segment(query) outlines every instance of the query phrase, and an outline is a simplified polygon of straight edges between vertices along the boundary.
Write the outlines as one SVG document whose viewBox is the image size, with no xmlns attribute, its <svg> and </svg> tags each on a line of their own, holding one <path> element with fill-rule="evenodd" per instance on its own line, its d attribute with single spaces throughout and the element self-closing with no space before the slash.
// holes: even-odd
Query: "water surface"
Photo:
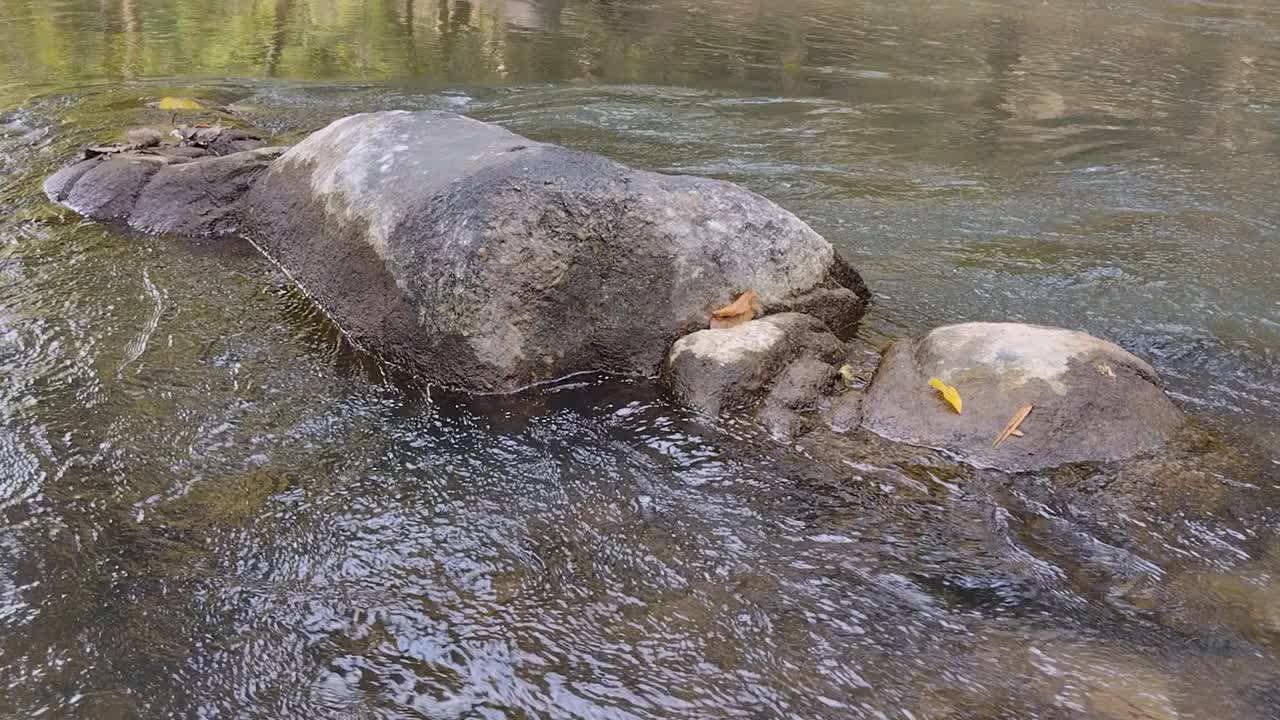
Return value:
<svg viewBox="0 0 1280 720">
<path fill-rule="evenodd" d="M 1280 714 L 1280 463 L 1280 10 L 1261 0 L 778 2 L 586 0 L 229 0 L 3 1 L 0 19 L 0 715 L 11 717 L 381 717 L 1273 718 Z M 711 421 L 680 410 L 643 383 L 595 378 L 511 399 L 463 399 L 421 386 L 352 351 L 285 277 L 245 246 L 135 236 L 83 221 L 43 200 L 38 182 L 86 143 L 113 139 L 125 127 L 174 121 L 146 104 L 168 94 L 206 98 L 288 141 L 351 111 L 398 108 L 448 109 L 646 168 L 736 180 L 793 210 L 842 249 L 878 295 L 862 334 L 876 343 L 950 321 L 1011 319 L 1075 327 L 1111 338 L 1153 360 L 1177 399 L 1209 428 L 1172 456 L 1123 470 L 1091 467 L 1015 478 L 969 470 L 937 454 L 851 437 L 841 454 L 779 445 L 748 424 Z"/>
</svg>

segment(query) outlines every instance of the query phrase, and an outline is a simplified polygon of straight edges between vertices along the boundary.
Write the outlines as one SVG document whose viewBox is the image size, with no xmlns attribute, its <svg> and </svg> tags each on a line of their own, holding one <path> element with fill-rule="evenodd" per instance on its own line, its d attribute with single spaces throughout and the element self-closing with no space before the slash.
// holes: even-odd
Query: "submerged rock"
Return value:
<svg viewBox="0 0 1280 720">
<path fill-rule="evenodd" d="M 705 326 L 709 313 L 754 288 L 766 313 L 805 307 L 833 323 L 853 323 L 861 316 L 870 296 L 859 277 L 821 237 L 791 213 L 729 182 L 637 171 L 598 156 L 528 140 L 502 128 L 448 113 L 395 111 L 352 116 L 333 123 L 285 153 L 247 195 L 244 217 L 252 238 L 322 305 L 354 340 L 435 381 L 472 390 L 504 392 L 586 370 L 651 375 L 658 370 L 668 346 L 679 336 Z"/>
<path fill-rule="evenodd" d="M 665 363 L 664 382 L 685 405 L 709 414 L 746 410 L 754 405 L 768 392 L 780 410 L 797 410 L 813 404 L 835 379 L 837 372 L 834 366 L 844 352 L 842 344 L 821 321 L 811 316 L 798 313 L 782 313 L 747 322 L 731 328 L 701 330 L 681 338 L 673 345 Z"/>
<path fill-rule="evenodd" d="M 889 348 L 863 402 L 863 426 L 889 439 L 949 450 L 971 464 L 1017 471 L 1040 469 L 1074 462 L 1122 460 L 1160 447 L 1173 438 L 1185 420 L 1180 410 L 1165 396 L 1153 367 L 1116 345 L 1082 333 L 1056 328 L 1010 323 L 969 323 L 938 328 L 921 338 L 898 341 Z M 1011 418 L 1025 404 L 1035 407 L 1020 427 L 1025 436 L 1009 438 L 997 447 L 991 445 Z M 935 377 L 956 387 L 964 401 L 963 414 L 955 413 L 928 381 Z"/>
</svg>

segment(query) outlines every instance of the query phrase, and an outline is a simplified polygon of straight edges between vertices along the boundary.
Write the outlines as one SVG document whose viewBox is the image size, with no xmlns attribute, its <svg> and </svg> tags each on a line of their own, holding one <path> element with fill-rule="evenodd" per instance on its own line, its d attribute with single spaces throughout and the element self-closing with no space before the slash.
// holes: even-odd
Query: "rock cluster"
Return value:
<svg viewBox="0 0 1280 720">
<path fill-rule="evenodd" d="M 189 128 L 170 146 L 148 131 L 130 133 L 130 145 L 101 148 L 46 180 L 48 197 L 85 215 L 151 233 L 248 237 L 315 299 L 355 342 L 431 381 L 471 391 L 506 392 L 584 371 L 658 376 L 680 401 L 709 415 L 753 413 L 783 437 L 813 430 L 820 417 L 833 433 L 861 427 L 896 441 L 943 449 L 972 464 L 1022 472 L 1075 462 L 1121 460 L 1159 448 L 1179 430 L 1184 417 L 1163 392 L 1151 366 L 1113 344 L 1073 331 L 1009 323 L 974 323 L 944 327 L 892 344 L 866 390 L 851 381 L 856 356 L 844 342 L 871 300 L 861 278 L 819 234 L 776 204 L 729 182 L 635 170 L 599 156 L 533 141 L 496 126 L 449 113 L 396 111 L 355 115 L 335 122 L 290 148 L 272 148 L 247 132 Z M 711 312 L 751 289 L 764 316 L 729 329 L 706 329 Z M 993 440 L 1014 413 L 1031 405 L 1020 436 L 993 447 Z M 946 404 L 929 382 L 935 378 L 956 388 L 964 400 L 963 414 Z"/>
<path fill-rule="evenodd" d="M 155 148 L 83 161 L 53 176 L 45 183 L 49 197 L 95 219 L 116 221 L 146 232 L 247 235 L 322 305 L 353 341 L 434 382 L 473 391 L 504 392 L 586 371 L 654 375 L 672 341 L 704 325 L 709 312 L 751 287 L 765 312 L 804 310 L 835 324 L 857 322 L 871 298 L 861 279 L 822 237 L 785 209 L 730 182 L 638 171 L 601 157 L 529 140 L 498 126 L 447 113 L 394 111 L 351 116 L 333 123 L 284 152 L 270 147 L 216 157 L 176 157 L 177 149 Z"/>
</svg>

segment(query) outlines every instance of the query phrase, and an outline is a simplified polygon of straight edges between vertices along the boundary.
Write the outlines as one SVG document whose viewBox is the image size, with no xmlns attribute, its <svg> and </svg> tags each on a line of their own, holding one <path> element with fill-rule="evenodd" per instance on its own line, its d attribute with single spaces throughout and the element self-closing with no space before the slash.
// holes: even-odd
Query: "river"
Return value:
<svg viewBox="0 0 1280 720">
<path fill-rule="evenodd" d="M 1280 7 L 1267 0 L 902 0 L 0 0 L 0 717 L 167 718 L 1046 718 L 1280 718 Z M 860 333 L 877 345 L 946 322 L 1007 319 L 1082 328 L 1151 359 L 1179 403 L 1199 419 L 1216 460 L 1173 466 L 1152 459 L 1140 477 L 1101 467 L 1013 477 L 961 467 L 940 454 L 852 438 L 845 463 L 824 462 L 747 424 L 688 414 L 642 381 L 591 377 L 510 398 L 463 398 L 398 377 L 351 347 L 284 275 L 238 243 L 141 237 L 84 221 L 44 200 L 39 182 L 87 143 L 113 140 L 123 128 L 177 119 L 147 105 L 165 96 L 205 98 L 288 142 L 349 112 L 390 108 L 451 110 L 648 169 L 732 179 L 787 207 L 835 243 L 877 295 Z"/>
</svg>

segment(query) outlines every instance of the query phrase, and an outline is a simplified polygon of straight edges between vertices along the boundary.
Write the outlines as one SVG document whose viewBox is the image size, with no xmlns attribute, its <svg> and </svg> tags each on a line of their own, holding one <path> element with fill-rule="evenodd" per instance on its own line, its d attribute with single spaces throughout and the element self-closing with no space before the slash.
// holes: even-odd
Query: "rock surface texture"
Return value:
<svg viewBox="0 0 1280 720">
<path fill-rule="evenodd" d="M 124 223 L 144 232 L 248 236 L 331 315 L 353 341 L 429 380 L 472 391 L 505 392 L 589 370 L 654 375 L 673 340 L 706 325 L 710 312 L 753 288 L 765 313 L 802 310 L 837 328 L 855 325 L 871 298 L 861 279 L 820 236 L 788 211 L 729 182 L 635 170 L 592 154 L 535 142 L 490 124 L 447 113 L 394 111 L 351 116 L 337 121 L 286 151 L 266 147 L 254 136 L 221 128 L 186 128 L 180 146 L 131 143 L 119 151 L 73 164 L 45 181 L 48 196 L 91 218 Z"/>
<path fill-rule="evenodd" d="M 920 338 L 897 341 L 888 349 L 863 402 L 863 426 L 889 439 L 949 450 L 971 464 L 1015 471 L 1035 470 L 1073 462 L 1122 460 L 1160 447 L 1173 438 L 1184 422 L 1182 412 L 1165 396 L 1153 367 L 1118 346 L 1080 332 L 1014 323 L 971 323 L 940 327 Z M 992 443 L 1020 407 L 1030 404 L 1035 407 L 1020 427 L 1025 436 L 1009 438 L 994 449 Z M 928 382 L 933 376 L 957 388 L 963 400 L 963 414 L 956 414 Z"/>
<path fill-rule="evenodd" d="M 129 218 L 129 226 L 142 231 L 189 235 L 232 234 L 240 228 L 239 201 L 258 178 L 267 170 L 270 163 L 284 152 L 284 148 L 263 148 L 236 152 L 225 156 L 168 165 L 159 169 L 138 197 Z"/>
<path fill-rule="evenodd" d="M 837 374 L 835 365 L 843 354 L 843 345 L 820 320 L 802 313 L 781 313 L 750 321 L 732 328 L 701 330 L 682 337 L 672 347 L 664 368 L 664 382 L 685 405 L 712 415 L 752 408 L 768 394 L 779 409 L 802 410 L 812 406 L 833 384 Z"/>
<path fill-rule="evenodd" d="M 251 185 L 284 148 L 260 148 L 214 157 L 206 149 L 190 146 L 164 146 L 137 151 L 106 154 L 80 161 L 50 176 L 43 185 L 48 197 L 92 219 L 124 223 L 143 232 L 162 232 L 196 236 L 231 233 L 237 227 L 240 202 Z"/>
</svg>

